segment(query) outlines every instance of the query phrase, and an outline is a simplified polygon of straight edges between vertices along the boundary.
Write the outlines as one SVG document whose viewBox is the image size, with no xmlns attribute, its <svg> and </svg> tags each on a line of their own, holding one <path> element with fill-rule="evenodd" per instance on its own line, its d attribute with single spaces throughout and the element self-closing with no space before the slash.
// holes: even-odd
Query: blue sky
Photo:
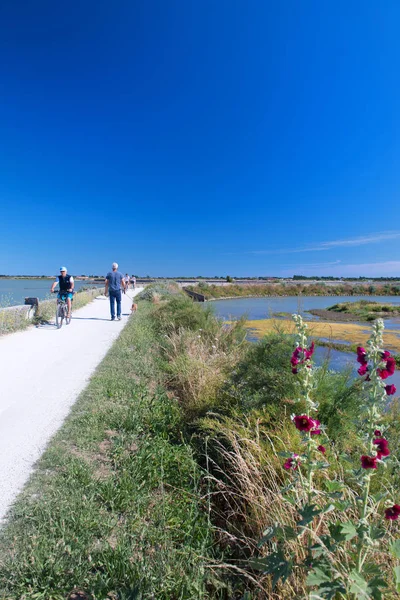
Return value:
<svg viewBox="0 0 400 600">
<path fill-rule="evenodd" d="M 74 273 L 104 273 L 115 259 L 124 271 L 158 276 L 201 275 L 283 275 L 302 274 L 400 276 L 400 163 L 399 2 L 388 0 L 384 3 L 344 1 L 193 0 L 130 0 L 70 2 L 2 0 L 0 8 L 1 91 L 0 200 L 0 273 L 54 274 L 63 263 Z"/>
</svg>

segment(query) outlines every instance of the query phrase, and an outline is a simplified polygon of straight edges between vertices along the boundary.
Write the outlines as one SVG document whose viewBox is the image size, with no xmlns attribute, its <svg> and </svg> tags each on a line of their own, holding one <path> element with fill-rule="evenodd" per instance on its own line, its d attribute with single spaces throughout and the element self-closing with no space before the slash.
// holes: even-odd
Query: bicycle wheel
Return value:
<svg viewBox="0 0 400 600">
<path fill-rule="evenodd" d="M 56 316 L 56 325 L 59 330 L 62 326 L 63 321 L 64 317 L 64 307 L 60 304 L 57 305 Z"/>
</svg>

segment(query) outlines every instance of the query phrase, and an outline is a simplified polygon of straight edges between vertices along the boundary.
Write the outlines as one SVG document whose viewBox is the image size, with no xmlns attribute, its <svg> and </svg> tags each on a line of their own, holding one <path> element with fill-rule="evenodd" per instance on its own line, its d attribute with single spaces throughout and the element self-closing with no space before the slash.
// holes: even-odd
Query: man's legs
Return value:
<svg viewBox="0 0 400 600">
<path fill-rule="evenodd" d="M 71 316 L 71 300 L 68 296 L 67 300 L 68 312 L 68 318 L 72 317 Z"/>
<path fill-rule="evenodd" d="M 120 319 L 121 317 L 121 290 L 120 290 L 116 293 L 115 298 L 116 296 L 117 310 L 117 318 Z"/>
<path fill-rule="evenodd" d="M 111 319 L 114 320 L 115 318 L 115 302 L 116 298 L 113 291 L 112 293 L 111 290 L 109 293 L 110 305 Z"/>
</svg>

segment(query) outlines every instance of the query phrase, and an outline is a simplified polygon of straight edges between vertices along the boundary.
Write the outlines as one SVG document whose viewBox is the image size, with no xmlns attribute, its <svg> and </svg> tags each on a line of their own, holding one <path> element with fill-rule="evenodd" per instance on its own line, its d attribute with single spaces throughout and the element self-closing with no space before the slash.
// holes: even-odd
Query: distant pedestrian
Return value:
<svg viewBox="0 0 400 600">
<path fill-rule="evenodd" d="M 136 287 L 136 278 L 133 274 L 131 280 L 132 281 L 133 289 L 137 288 Z"/>
<path fill-rule="evenodd" d="M 123 275 L 118 271 L 118 264 L 113 262 L 112 267 L 112 271 L 107 274 L 105 281 L 105 292 L 106 296 L 109 292 L 110 302 L 111 321 L 115 321 L 115 301 L 117 305 L 117 319 L 121 321 L 121 287 L 125 292 L 125 283 Z"/>
<path fill-rule="evenodd" d="M 129 290 L 130 280 L 129 274 L 127 272 L 124 279 L 125 285 L 125 293 L 127 289 L 128 290 Z"/>
</svg>

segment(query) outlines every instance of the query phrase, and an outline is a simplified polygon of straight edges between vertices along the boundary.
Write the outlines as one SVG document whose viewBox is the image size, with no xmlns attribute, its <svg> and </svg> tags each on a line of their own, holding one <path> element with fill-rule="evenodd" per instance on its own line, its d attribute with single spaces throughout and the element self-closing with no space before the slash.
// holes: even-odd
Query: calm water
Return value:
<svg viewBox="0 0 400 600">
<path fill-rule="evenodd" d="M 24 304 L 25 297 L 36 297 L 42 300 L 48 297 L 53 280 L 33 279 L 20 280 L 4 279 L 0 279 L 0 307 Z M 75 281 L 75 290 L 78 290 L 83 287 L 101 287 L 101 285 L 89 284 L 83 281 Z"/>
<path fill-rule="evenodd" d="M 250 298 L 243 298 L 212 301 L 209 303 L 214 307 L 216 315 L 225 320 L 235 319 L 245 314 L 249 320 L 256 320 L 270 318 L 274 313 L 283 312 L 291 314 L 298 313 L 310 320 L 320 320 L 315 316 L 305 312 L 308 310 L 317 308 L 321 310 L 338 303 L 361 300 L 368 300 L 385 303 L 400 305 L 400 296 L 347 296 L 325 297 L 298 297 Z M 385 328 L 389 329 L 400 328 L 400 318 L 395 319 L 385 319 Z"/>
<path fill-rule="evenodd" d="M 246 315 L 249 320 L 256 320 L 268 318 L 275 312 L 287 312 L 291 314 L 297 311 L 309 320 L 317 318 L 304 311 L 315 308 L 324 309 L 337 303 L 368 299 L 374 301 L 400 305 L 400 296 L 361 297 L 353 296 L 343 296 L 341 297 L 306 297 L 262 298 L 245 298 L 215 301 L 211 302 L 215 310 L 215 314 L 224 320 L 228 320 Z M 317 347 L 315 353 L 315 363 L 320 366 L 328 357 L 330 368 L 339 371 L 351 367 L 353 376 L 357 376 L 357 370 L 359 366 L 353 354 L 323 347 Z M 385 328 L 400 328 L 400 319 L 385 320 Z M 400 391 L 400 371 L 396 370 L 395 374 L 390 379 L 390 383 L 395 384 Z M 250 341 L 254 341 L 258 338 L 249 336 Z"/>
</svg>

